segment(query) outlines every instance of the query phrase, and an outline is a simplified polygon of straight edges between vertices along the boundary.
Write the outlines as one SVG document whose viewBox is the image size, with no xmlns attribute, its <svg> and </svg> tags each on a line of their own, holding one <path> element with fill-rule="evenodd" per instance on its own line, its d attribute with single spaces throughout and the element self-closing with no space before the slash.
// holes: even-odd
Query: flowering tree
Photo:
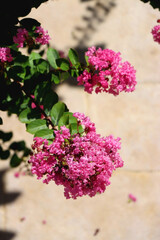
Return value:
<svg viewBox="0 0 160 240">
<path fill-rule="evenodd" d="M 60 83 L 70 77 L 74 77 L 78 84 L 84 86 L 84 90 L 90 94 L 94 91 L 98 94 L 102 92 L 116 96 L 123 92 L 131 92 L 135 90 L 136 83 L 135 70 L 128 61 L 122 62 L 121 54 L 109 49 L 103 49 L 94 47 L 90 47 L 85 54 L 86 63 L 80 63 L 78 54 L 74 49 L 70 49 L 67 57 L 62 56 L 56 49 L 49 47 L 50 36 L 47 31 L 43 29 L 40 23 L 34 19 L 28 18 L 19 19 L 18 17 L 27 15 L 32 7 L 38 7 L 44 0 L 37 1 L 28 1 L 26 11 L 22 11 L 19 15 L 11 14 L 10 19 L 9 34 L 4 31 L 4 38 L 2 39 L 0 51 L 0 110 L 7 111 L 9 115 L 16 114 L 21 122 L 26 124 L 26 130 L 34 136 L 33 143 L 30 150 L 26 146 L 24 141 L 11 143 L 8 150 L 0 148 L 0 154 L 2 159 L 6 159 L 10 157 L 10 163 L 11 167 L 17 167 L 24 164 L 30 166 L 32 174 L 36 174 L 38 179 L 43 179 L 43 183 L 48 183 L 53 180 L 57 185 L 64 185 L 64 194 L 66 198 L 76 198 L 80 196 L 87 195 L 91 197 L 98 193 L 102 193 L 110 183 L 110 177 L 115 169 L 123 166 L 123 161 L 119 155 L 120 143 L 120 138 L 114 138 L 113 136 L 103 137 L 96 133 L 95 124 L 91 122 L 89 118 L 82 113 L 77 112 L 73 113 L 69 111 L 68 106 L 64 103 L 58 100 L 58 94 L 52 90 L 52 85 Z M 1 132 L 0 136 L 3 141 L 10 140 L 12 134 Z M 26 48 L 28 54 L 22 54 L 21 48 Z M 42 57 L 44 52 L 46 52 L 47 58 Z M 41 50 L 42 45 L 46 46 L 45 50 Z M 2 118 L 0 118 L 0 124 L 4 124 Z"/>
</svg>

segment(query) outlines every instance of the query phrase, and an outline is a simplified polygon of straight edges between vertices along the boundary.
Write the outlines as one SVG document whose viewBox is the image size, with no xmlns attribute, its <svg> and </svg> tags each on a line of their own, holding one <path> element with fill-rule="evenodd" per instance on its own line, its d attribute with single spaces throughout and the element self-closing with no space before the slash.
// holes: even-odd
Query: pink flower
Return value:
<svg viewBox="0 0 160 240">
<path fill-rule="evenodd" d="M 123 91 L 127 92 L 131 92 L 135 90 L 135 86 L 137 83 L 135 79 L 135 74 L 136 72 L 129 62 L 122 62 L 120 55 L 120 53 L 116 53 L 110 49 L 106 49 L 102 50 L 101 48 L 97 49 L 97 51 L 95 47 L 90 47 L 86 53 L 86 56 L 88 56 L 89 67 L 83 71 L 83 73 L 77 78 L 78 82 L 78 85 L 84 85 L 85 89 L 83 89 L 89 93 L 93 93 L 94 88 L 96 93 L 103 92 L 107 92 L 112 94 L 116 96 L 117 95 L 121 92 Z"/>
<path fill-rule="evenodd" d="M 43 45 L 48 44 L 50 39 L 51 39 L 49 35 L 48 36 L 48 31 L 45 31 L 41 26 L 37 26 L 39 27 L 36 27 L 35 33 L 38 33 L 38 37 L 35 38 L 35 42 L 38 43 L 42 44 Z"/>
<path fill-rule="evenodd" d="M 20 174 L 20 172 L 15 172 L 14 175 L 15 178 L 19 178 Z"/>
<path fill-rule="evenodd" d="M 74 115 L 77 119 L 79 124 L 83 126 L 84 132 L 75 134 L 71 136 L 69 129 L 64 126 L 62 126 L 60 130 L 55 130 L 55 138 L 52 143 L 53 144 L 48 145 L 48 141 L 45 139 L 34 137 L 34 142 L 32 146 L 33 154 L 30 158 L 31 168 L 32 173 L 37 175 L 38 179 L 43 179 L 43 182 L 48 184 L 50 181 L 54 181 L 58 185 L 64 185 L 64 194 L 67 199 L 71 198 L 75 199 L 84 195 L 94 196 L 98 193 L 102 193 L 110 183 L 110 177 L 115 169 L 123 166 L 123 162 L 118 152 L 120 148 L 120 138 L 115 139 L 112 135 L 105 138 L 96 133 L 95 125 L 90 120 L 90 119 L 83 114 L 75 113 Z"/>
<path fill-rule="evenodd" d="M 43 220 L 42 223 L 44 225 L 48 222 L 45 220 Z"/>
<path fill-rule="evenodd" d="M 6 47 L 2 47 L 1 49 L 0 47 L 0 61 L 3 62 L 10 62 L 13 60 L 13 56 L 12 58 L 10 51 L 10 48 Z"/>
<path fill-rule="evenodd" d="M 22 48 L 23 47 L 25 42 L 26 42 L 26 38 L 27 39 L 29 35 L 27 30 L 24 28 L 25 29 L 19 28 L 17 31 L 17 35 L 13 37 L 13 39 L 14 43 L 18 44 L 17 47 L 20 48 L 21 47 Z"/>
<path fill-rule="evenodd" d="M 159 43 L 160 45 L 160 25 L 156 25 L 158 26 L 154 26 L 151 32 L 153 36 L 154 41 Z"/>
<path fill-rule="evenodd" d="M 21 217 L 20 220 L 22 222 L 26 220 L 26 218 L 25 217 Z"/>
<path fill-rule="evenodd" d="M 136 202 L 137 200 L 137 199 L 133 194 L 129 194 L 128 196 L 129 200 L 132 200 L 130 201 Z"/>
</svg>

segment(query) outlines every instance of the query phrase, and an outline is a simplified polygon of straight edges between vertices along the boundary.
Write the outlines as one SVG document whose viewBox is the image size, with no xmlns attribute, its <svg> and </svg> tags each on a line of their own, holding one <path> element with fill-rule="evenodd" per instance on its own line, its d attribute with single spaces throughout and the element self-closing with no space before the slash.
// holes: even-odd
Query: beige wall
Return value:
<svg viewBox="0 0 160 240">
<path fill-rule="evenodd" d="M 121 51 L 123 60 L 128 60 L 137 69 L 137 78 L 138 84 L 134 93 L 122 94 L 116 97 L 105 94 L 95 94 L 89 95 L 80 87 L 66 83 L 57 88 L 58 93 L 72 112 L 77 111 L 86 113 L 96 125 L 98 132 L 105 136 L 111 134 L 122 138 L 122 147 L 121 154 L 125 164 L 123 169 L 118 169 L 112 177 L 111 184 L 104 194 L 92 198 L 84 197 L 77 200 L 66 200 L 63 195 L 63 187 L 57 187 L 53 182 L 46 186 L 32 177 L 22 177 L 16 180 L 13 175 L 13 170 L 8 171 L 2 177 L 5 187 L 3 195 L 21 192 L 20 196 L 10 203 L 0 207 L 0 230 L 16 233 L 12 239 L 19 240 L 87 240 L 95 239 L 102 240 L 160 240 L 160 189 L 159 185 L 160 177 L 160 72 L 160 45 L 154 42 L 150 33 L 160 15 L 158 11 L 138 0 L 119 0 L 111 1 L 105 0 L 82 2 L 78 0 L 55 0 L 42 5 L 38 9 L 31 12 L 30 16 L 39 20 L 44 28 L 48 30 L 52 38 L 51 46 L 67 52 L 70 47 L 81 49 L 94 45 L 103 45 L 116 51 Z M 26 139 L 29 146 L 32 142 L 32 136 L 25 132 L 25 127 L 13 116 L 10 120 L 2 113 L 5 119 L 4 129 L 10 130 L 14 129 L 14 139 L 19 140 Z M 128 203 L 128 193 L 133 193 L 139 200 L 135 203 Z M 3 161 L 0 164 L 1 170 L 9 164 Z M 107 10 L 102 9 L 97 2 L 103 4 Z M 96 15 L 91 12 L 88 7 L 95 9 Z M 98 235 L 94 236 L 95 229 L 99 229 Z M 26 220 L 21 223 L 20 218 L 25 216 Z M 46 225 L 41 224 L 43 219 L 47 221 Z M 84 20 L 87 16 L 88 20 Z"/>
</svg>

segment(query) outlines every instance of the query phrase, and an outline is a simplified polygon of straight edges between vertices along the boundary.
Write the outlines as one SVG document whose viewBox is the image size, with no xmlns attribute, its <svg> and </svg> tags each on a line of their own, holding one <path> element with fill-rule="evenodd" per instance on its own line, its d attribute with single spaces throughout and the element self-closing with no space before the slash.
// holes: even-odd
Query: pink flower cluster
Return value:
<svg viewBox="0 0 160 240">
<path fill-rule="evenodd" d="M 47 140 L 38 137 L 34 138 L 34 144 L 32 145 L 33 153 L 30 158 L 31 168 L 32 173 L 37 175 L 38 180 L 39 179 L 43 178 L 43 182 L 48 184 L 52 179 L 58 185 L 64 185 L 64 194 L 67 199 L 71 198 L 75 199 L 84 195 L 94 196 L 98 193 L 103 193 L 108 185 L 110 184 L 110 178 L 114 169 L 123 166 L 123 162 L 118 152 L 120 148 L 120 138 L 115 139 L 112 135 L 108 137 L 100 137 L 100 135 L 96 133 L 95 125 L 89 121 L 91 120 L 83 114 L 78 113 L 74 113 L 74 115 L 77 119 L 79 124 L 83 125 L 84 131 L 83 135 L 78 133 L 71 136 L 69 129 L 64 126 L 62 126 L 60 130 L 55 130 L 55 139 L 49 146 Z"/>
<path fill-rule="evenodd" d="M 19 28 L 17 32 L 17 35 L 13 37 L 13 39 L 14 43 L 18 44 L 17 47 L 20 48 L 18 47 L 23 47 L 25 42 L 26 44 L 30 45 L 28 46 L 35 44 L 33 43 L 40 44 L 44 45 L 49 43 L 50 37 L 48 34 L 48 31 L 45 31 L 42 27 L 38 26 L 38 28 L 37 26 L 34 32 L 39 35 L 37 37 L 33 37 L 29 35 L 28 31 L 24 28 Z"/>
<path fill-rule="evenodd" d="M 88 56 L 89 67 L 83 71 L 83 73 L 77 78 L 78 82 L 78 85 L 84 85 L 85 89 L 88 93 L 92 93 L 95 86 L 95 91 L 96 93 L 103 92 L 107 92 L 112 94 L 116 96 L 117 95 L 121 92 L 123 91 L 127 92 L 131 92 L 135 90 L 135 86 L 137 83 L 135 79 L 136 79 L 135 73 L 136 73 L 135 69 L 132 67 L 130 63 L 126 61 L 124 62 L 123 63 L 119 53 L 114 52 L 113 50 L 107 49 L 102 50 L 101 48 L 97 49 L 93 46 L 93 47 L 89 48 L 87 52 L 86 51 L 86 56 Z"/>
<path fill-rule="evenodd" d="M 159 43 L 160 45 L 160 25 L 157 25 L 156 27 L 155 25 L 151 32 L 153 36 L 154 41 Z"/>
<path fill-rule="evenodd" d="M 13 56 L 12 58 L 10 51 L 10 48 L 6 47 L 2 47 L 1 49 L 0 47 L 0 61 L 3 62 L 10 62 L 13 60 Z"/>
<path fill-rule="evenodd" d="M 13 37 L 13 39 L 14 43 L 18 44 L 17 47 L 20 48 L 20 47 L 23 48 L 24 44 L 24 43 L 28 37 L 29 35 L 28 36 L 28 31 L 24 28 L 25 29 L 19 28 L 17 31 L 17 35 Z"/>
<path fill-rule="evenodd" d="M 38 33 L 38 36 L 35 40 L 36 43 L 39 43 L 43 45 L 48 44 L 50 39 L 51 39 L 49 35 L 48 36 L 48 31 L 45 31 L 41 26 L 37 26 L 39 27 L 36 27 L 35 33 Z"/>
</svg>

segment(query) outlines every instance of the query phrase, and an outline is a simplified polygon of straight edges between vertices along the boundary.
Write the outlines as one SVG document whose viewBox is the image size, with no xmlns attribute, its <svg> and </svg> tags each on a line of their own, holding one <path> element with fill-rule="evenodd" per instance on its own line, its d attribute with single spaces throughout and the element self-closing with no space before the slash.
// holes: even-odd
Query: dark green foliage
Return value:
<svg viewBox="0 0 160 240">
<path fill-rule="evenodd" d="M 3 142 L 7 142 L 7 141 L 11 140 L 11 139 L 13 135 L 13 133 L 11 132 L 7 132 L 7 133 L 2 131 L 1 129 L 0 131 L 0 138 Z"/>
<path fill-rule="evenodd" d="M 18 157 L 16 153 L 12 156 L 12 157 L 10 161 L 10 166 L 14 168 L 15 167 L 17 167 L 21 164 L 22 160 L 22 159 Z"/>
<path fill-rule="evenodd" d="M 28 0 L 24 2 L 23 2 L 20 0 L 16 0 L 12 1 L 10 0 L 6 0 L 1 3 L 0 14 L 0 27 L 1 31 L 0 46 L 5 46 L 10 45 L 14 42 L 12 42 L 13 36 L 14 35 L 16 31 L 16 27 L 15 26 L 18 22 L 18 18 L 21 17 L 28 15 L 33 7 L 37 8 L 39 7 L 41 3 L 48 1 L 49 0 Z M 26 21 L 22 21 L 23 26 L 28 27 L 28 29 L 31 25 L 35 24 L 36 25 L 39 23 L 35 20 L 36 21 L 28 20 L 29 21 L 25 20 Z"/>
</svg>

